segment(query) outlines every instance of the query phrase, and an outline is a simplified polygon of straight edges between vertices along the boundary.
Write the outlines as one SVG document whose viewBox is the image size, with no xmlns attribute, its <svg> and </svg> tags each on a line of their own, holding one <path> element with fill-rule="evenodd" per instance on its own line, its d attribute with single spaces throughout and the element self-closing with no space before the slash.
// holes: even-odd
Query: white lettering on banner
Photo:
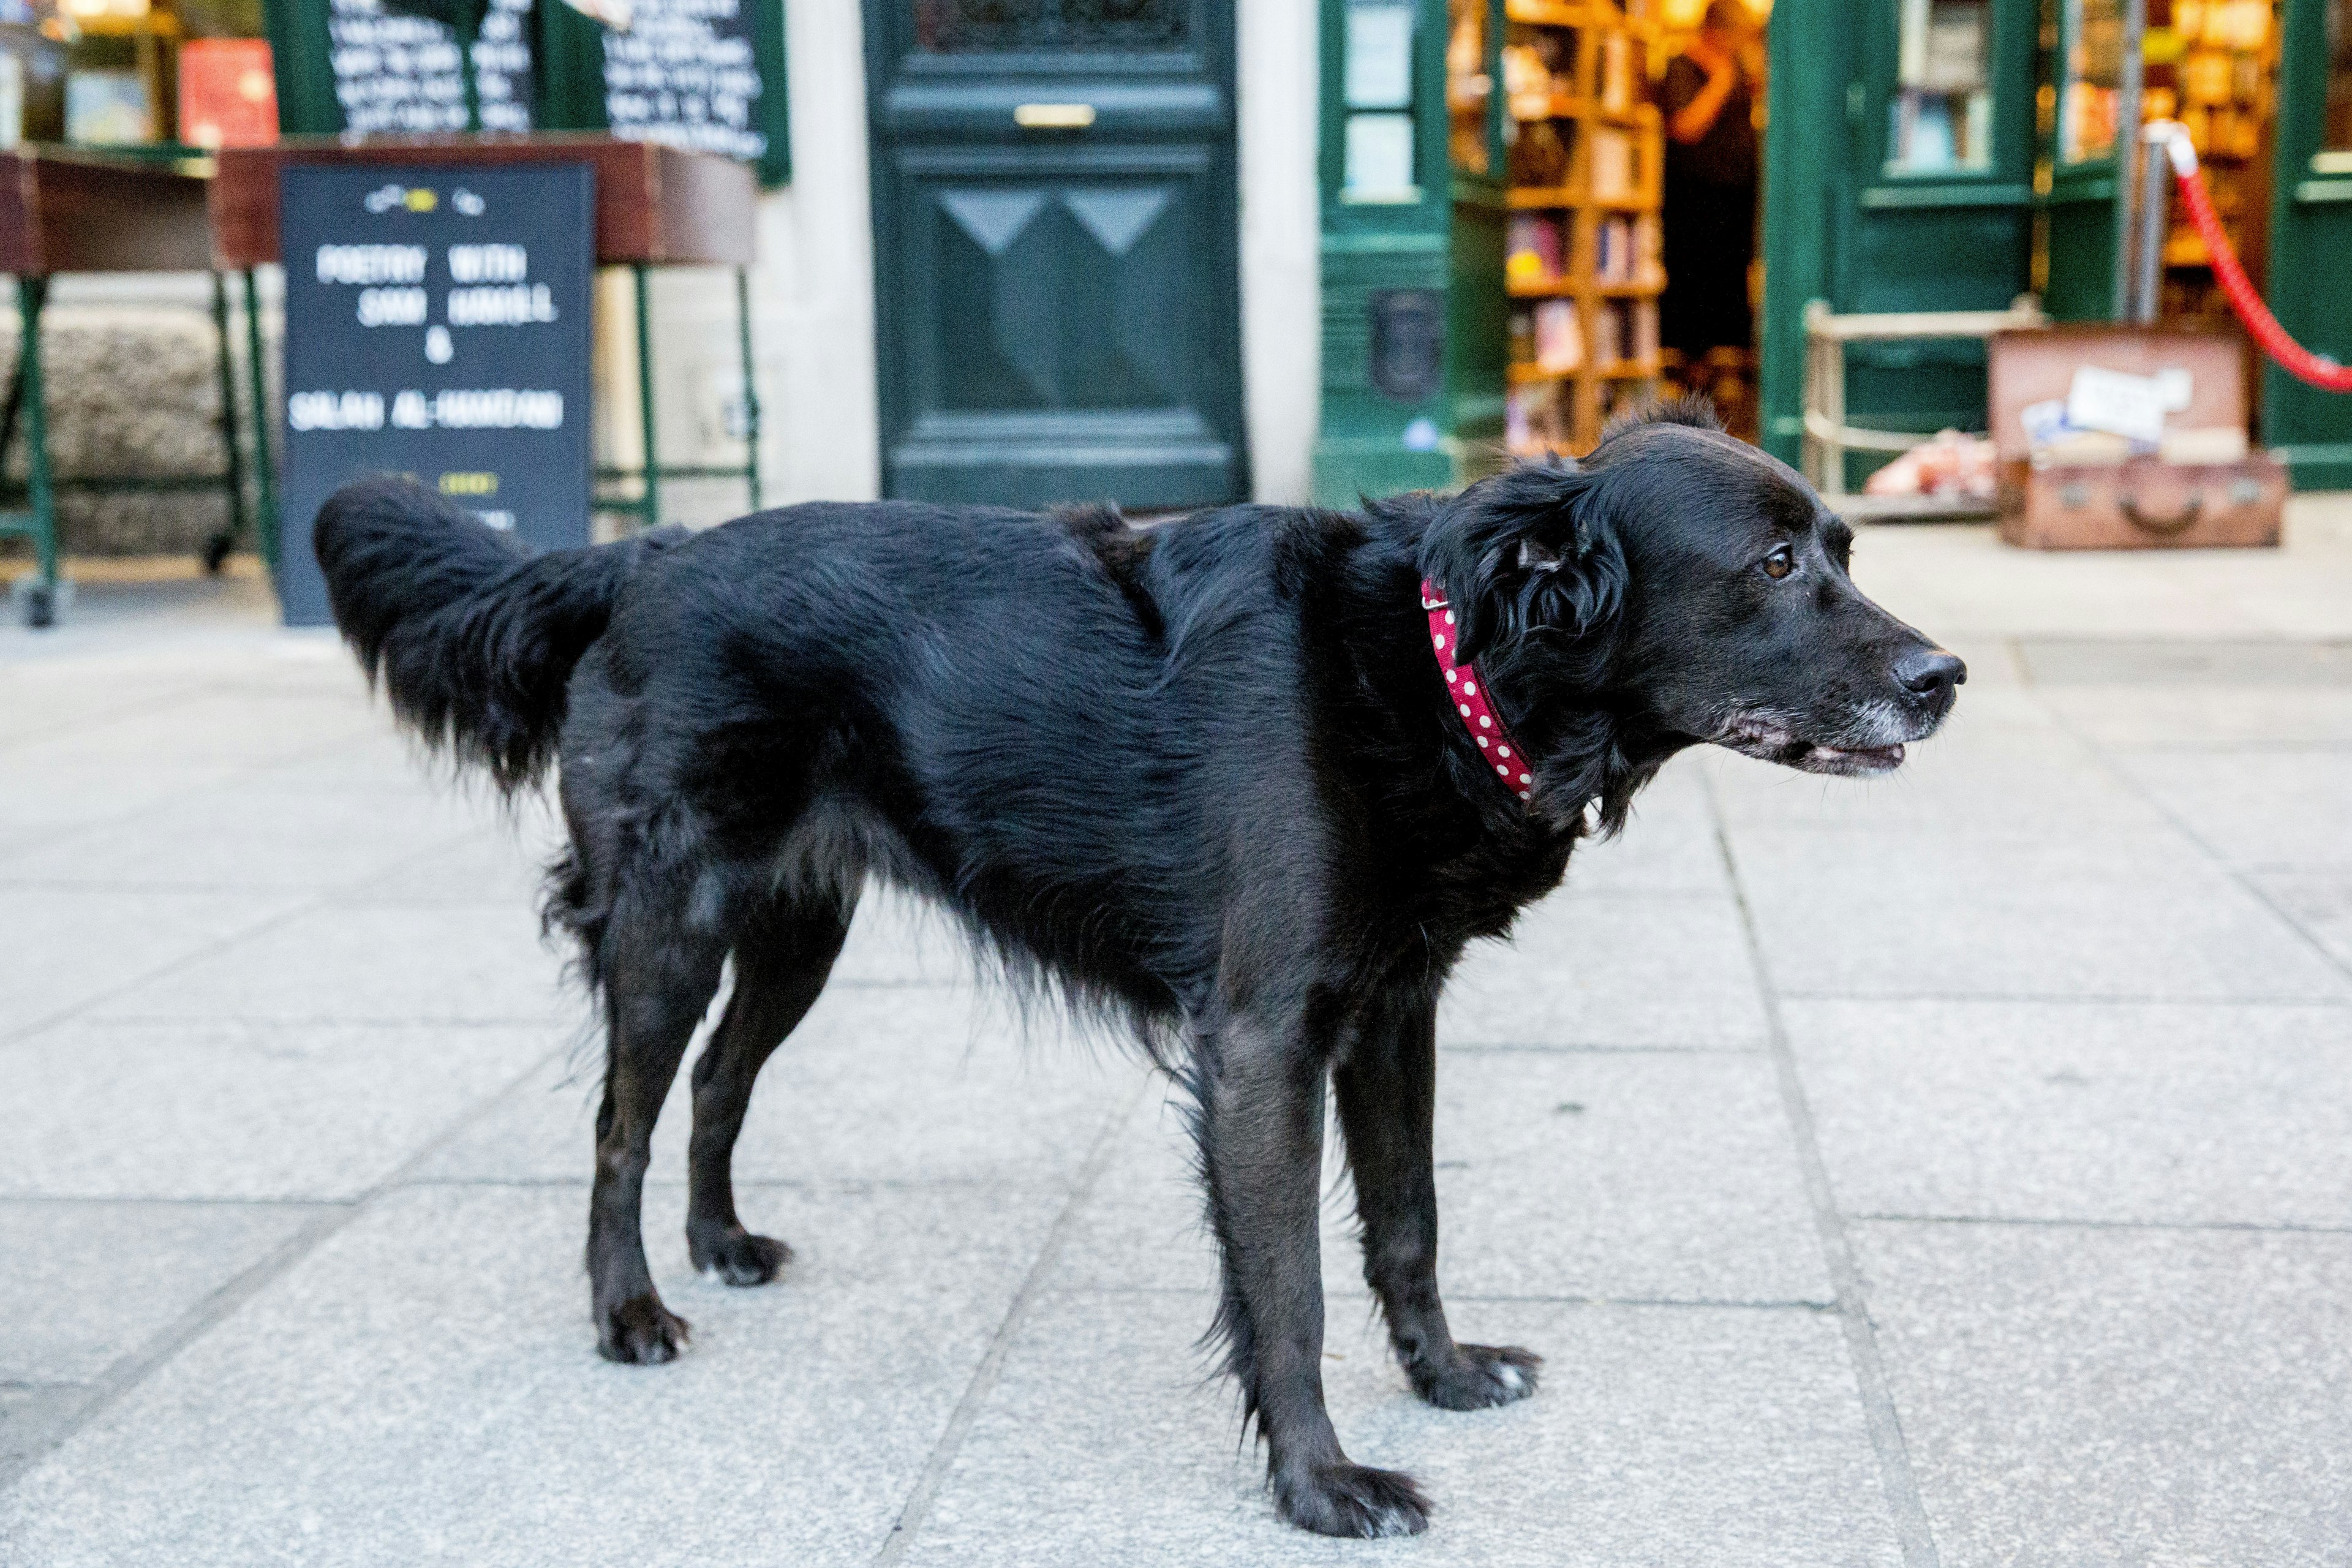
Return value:
<svg viewBox="0 0 2352 1568">
<path fill-rule="evenodd" d="M 382 288 L 363 289 L 358 297 L 357 318 L 362 325 L 371 327 L 391 325 L 411 326 L 423 324 L 426 317 L 428 305 L 427 291 L 422 288 Z"/>
<path fill-rule="evenodd" d="M 288 398 L 287 421 L 293 430 L 375 430 L 383 427 L 385 408 L 380 394 L 362 392 L 335 392 L 320 390 L 293 393 Z"/>
<path fill-rule="evenodd" d="M 447 251 L 451 279 L 457 284 L 517 283 L 528 278 L 528 258 L 526 247 L 510 244 L 452 245 Z"/>
<path fill-rule="evenodd" d="M 548 284 L 461 289 L 452 290 L 447 297 L 446 319 L 451 326 L 516 325 L 554 321 L 558 315 Z"/>
<path fill-rule="evenodd" d="M 320 282 L 362 285 L 422 283 L 425 279 L 427 252 L 424 246 L 362 244 L 359 245 L 323 245 L 318 248 L 315 258 L 316 275 Z"/>
</svg>

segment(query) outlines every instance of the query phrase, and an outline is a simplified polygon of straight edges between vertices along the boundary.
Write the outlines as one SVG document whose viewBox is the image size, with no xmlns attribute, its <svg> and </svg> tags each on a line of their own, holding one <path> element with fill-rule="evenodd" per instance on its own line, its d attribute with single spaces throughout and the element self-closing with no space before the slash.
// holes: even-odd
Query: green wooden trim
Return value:
<svg viewBox="0 0 2352 1568">
<path fill-rule="evenodd" d="M 325 0 L 262 0 L 266 31 L 270 40 L 280 130 L 283 134 L 337 134 L 345 127 L 336 91 Z"/>
<path fill-rule="evenodd" d="M 2327 0 L 2286 0 L 2282 16 L 2265 296 L 2286 331 L 2313 351 L 2352 360 L 2352 300 L 2339 286 L 2347 246 L 2352 242 L 2352 181 L 2303 178 L 2306 173 L 2337 173 L 2335 163 L 2347 154 L 2324 148 L 2329 67 Z M 2261 435 L 2288 463 L 2297 489 L 2352 487 L 2352 398 L 2307 386 L 2266 360 L 2261 402 Z"/>
<path fill-rule="evenodd" d="M 2014 182 L 1990 182 L 1968 184 L 1950 184 L 1872 186 L 1860 192 L 1859 205 L 1865 209 L 1877 210 L 1986 206 L 2021 206 L 2032 203 L 2033 192 L 2030 184 Z"/>
</svg>

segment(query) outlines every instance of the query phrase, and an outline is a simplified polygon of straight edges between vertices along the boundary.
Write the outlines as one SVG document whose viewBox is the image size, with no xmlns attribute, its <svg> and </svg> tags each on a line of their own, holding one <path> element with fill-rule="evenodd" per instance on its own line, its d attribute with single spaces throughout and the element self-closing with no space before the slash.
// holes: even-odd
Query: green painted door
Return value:
<svg viewBox="0 0 2352 1568">
<path fill-rule="evenodd" d="M 1791 462 L 1801 452 L 1805 304 L 1819 298 L 1841 313 L 2001 310 L 2029 288 L 2032 232 L 2034 0 L 1871 0 L 1866 9 L 1817 1 L 1776 6 L 1769 33 L 1772 63 L 1765 190 L 1764 446 Z M 1856 426 L 1890 430 L 1984 429 L 1986 416 L 1985 350 L 1977 342 L 1937 340 L 1856 344 L 1847 353 L 1847 415 Z M 1879 455 L 1851 454 L 1848 481 L 1858 486 Z"/>
<path fill-rule="evenodd" d="M 888 496 L 1027 505 L 1106 499 L 1134 509 L 1185 507 L 1235 500 L 1248 492 L 1240 371 L 1232 0 L 866 0 L 884 491 Z"/>
<path fill-rule="evenodd" d="M 2120 231 L 2127 204 L 2117 199 L 2136 154 L 2139 74 L 2128 47 L 2129 31 L 2126 0 L 2056 0 L 2057 31 L 2042 72 L 2053 97 L 2037 176 L 2046 237 L 2045 310 L 2061 321 L 2115 320 L 2122 296 L 2121 263 L 2127 252 Z"/>
<path fill-rule="evenodd" d="M 2266 294 L 2284 326 L 2308 348 L 2352 363 L 2352 294 L 2344 285 L 2352 266 L 2352 0 L 2289 0 L 2284 17 L 2274 160 L 2274 188 Z M 2272 365 L 2263 388 L 2263 437 L 2288 462 L 2297 488 L 2352 488 L 2352 395 L 2325 392 L 2295 381 Z"/>
</svg>

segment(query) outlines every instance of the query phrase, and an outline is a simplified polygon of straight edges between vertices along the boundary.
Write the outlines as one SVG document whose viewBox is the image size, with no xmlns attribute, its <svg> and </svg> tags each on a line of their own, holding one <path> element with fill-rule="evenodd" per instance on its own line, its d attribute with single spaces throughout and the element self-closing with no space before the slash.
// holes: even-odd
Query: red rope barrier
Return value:
<svg viewBox="0 0 2352 1568">
<path fill-rule="evenodd" d="M 2205 246 L 2217 278 L 2244 326 L 2264 351 L 2290 374 L 2322 390 L 2352 394 L 2352 368 L 2304 348 L 2286 332 L 2249 280 L 2208 194 L 2187 129 L 2175 123 L 2163 122 L 2147 128 L 2148 139 L 2165 143 L 2182 199 Z"/>
</svg>

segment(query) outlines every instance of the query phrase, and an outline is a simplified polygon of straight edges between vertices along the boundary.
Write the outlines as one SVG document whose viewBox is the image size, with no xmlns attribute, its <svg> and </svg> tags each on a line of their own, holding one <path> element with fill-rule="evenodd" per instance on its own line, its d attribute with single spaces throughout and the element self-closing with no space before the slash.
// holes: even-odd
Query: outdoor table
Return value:
<svg viewBox="0 0 2352 1568">
<path fill-rule="evenodd" d="M 748 267 L 753 258 L 755 181 L 752 167 L 718 155 L 595 133 L 537 133 L 290 138 L 268 146 L 221 150 L 210 193 L 215 264 L 244 274 L 251 345 L 248 357 L 257 398 L 265 395 L 253 268 L 280 259 L 279 170 L 289 163 L 474 166 L 587 163 L 594 168 L 594 259 L 599 266 L 626 266 L 634 278 L 642 464 L 599 468 L 599 481 L 638 484 L 636 498 L 600 498 L 599 509 L 633 514 L 643 527 L 659 523 L 659 485 L 663 479 L 741 479 L 754 510 L 761 504 L 758 461 L 760 418 L 752 353 Z M 719 264 L 733 268 L 745 416 L 745 459 L 740 467 L 660 463 L 653 412 L 655 395 L 647 275 L 652 267 Z M 260 508 L 274 555 L 276 505 L 266 420 L 260 433 Z"/>
<path fill-rule="evenodd" d="M 0 153 L 0 268 L 15 277 L 21 325 L 19 354 L 0 417 L 0 456 L 4 456 L 21 421 L 27 456 L 25 510 L 0 512 L 0 534 L 31 537 L 37 567 L 21 592 L 26 620 L 37 628 L 53 623 L 60 596 L 56 498 L 61 489 L 118 492 L 223 489 L 228 497 L 231 524 L 206 546 L 205 564 L 215 570 L 246 519 L 226 296 L 220 273 L 211 266 L 205 193 L 211 161 L 197 157 L 146 159 L 37 145 Z M 213 318 L 219 344 L 226 467 L 220 474 L 146 476 L 58 476 L 50 461 L 41 325 L 51 277 L 64 273 L 197 271 L 211 273 Z"/>
</svg>

